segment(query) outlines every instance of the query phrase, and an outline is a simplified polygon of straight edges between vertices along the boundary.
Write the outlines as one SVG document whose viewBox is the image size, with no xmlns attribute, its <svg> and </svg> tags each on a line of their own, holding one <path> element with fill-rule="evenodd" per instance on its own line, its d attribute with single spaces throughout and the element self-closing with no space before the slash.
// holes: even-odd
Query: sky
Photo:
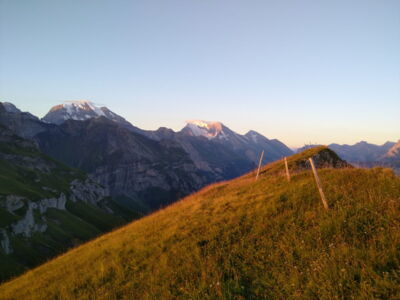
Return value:
<svg viewBox="0 0 400 300">
<path fill-rule="evenodd" d="M 156 129 L 161 126 L 179 130 L 185 125 L 185 120 L 195 119 L 219 121 L 242 135 L 252 128 L 270 138 L 277 138 L 293 148 L 309 143 L 328 144 L 333 142 L 351 144 L 362 140 L 377 144 L 400 139 L 400 0 L 380 0 L 275 0 L 148 0 L 144 1 L 126 0 L 67 0 L 0 0 L 0 101 L 12 102 L 21 109 L 42 117 L 53 106 L 68 100 L 85 99 L 108 107 L 142 129 Z"/>
</svg>

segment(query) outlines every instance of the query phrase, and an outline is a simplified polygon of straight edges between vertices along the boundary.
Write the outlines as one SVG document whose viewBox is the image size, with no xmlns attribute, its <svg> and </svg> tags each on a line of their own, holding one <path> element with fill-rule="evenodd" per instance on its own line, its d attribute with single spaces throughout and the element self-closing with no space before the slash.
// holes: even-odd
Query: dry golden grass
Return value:
<svg viewBox="0 0 400 300">
<path fill-rule="evenodd" d="M 283 173 L 283 162 L 278 162 L 265 167 L 257 182 L 251 173 L 232 181 L 215 184 L 160 211 L 79 247 L 24 275 L 0 286 L 0 299 L 288 299 L 400 299 L 400 179 L 387 169 L 319 169 L 320 175 L 330 207 L 329 211 L 324 211 L 310 170 L 295 169 L 298 161 L 324 150 L 320 148 L 289 158 L 289 164 L 294 174 L 289 184 Z"/>
</svg>

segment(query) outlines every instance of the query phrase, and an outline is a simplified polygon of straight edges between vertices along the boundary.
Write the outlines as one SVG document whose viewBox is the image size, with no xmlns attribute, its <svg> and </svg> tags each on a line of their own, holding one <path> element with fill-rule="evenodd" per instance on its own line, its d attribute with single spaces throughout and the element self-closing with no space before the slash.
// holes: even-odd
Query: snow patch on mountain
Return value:
<svg viewBox="0 0 400 300">
<path fill-rule="evenodd" d="M 48 123 L 60 124 L 67 120 L 75 120 L 82 121 L 103 116 L 107 117 L 105 111 L 108 109 L 103 107 L 101 108 L 97 106 L 93 103 L 89 101 L 85 100 L 80 100 L 76 101 L 65 101 L 63 104 L 52 107 L 48 114 L 42 120 Z"/>
<path fill-rule="evenodd" d="M 76 101 L 66 101 L 62 104 L 57 105 L 51 108 L 49 112 L 43 117 L 42 121 L 48 123 L 60 125 L 69 120 L 82 121 L 99 118 L 101 117 L 110 120 L 127 129 L 133 132 L 145 135 L 146 132 L 134 126 L 129 122 L 125 119 L 104 106 L 101 107 L 88 100 L 78 100 Z"/>
<path fill-rule="evenodd" d="M 80 100 L 78 101 L 67 101 L 61 106 L 66 109 L 67 114 L 71 119 L 78 120 L 84 120 L 93 117 L 93 114 L 98 117 L 102 116 L 106 116 L 102 109 L 91 102 L 86 100 Z M 82 111 L 89 112 L 92 114 L 90 115 L 87 113 L 82 114 Z"/>
<path fill-rule="evenodd" d="M 207 138 L 208 139 L 213 139 L 218 137 L 220 139 L 226 139 L 228 138 L 226 134 L 223 129 L 223 124 L 219 122 L 212 122 L 200 120 L 188 120 L 190 121 L 186 121 L 187 125 L 186 128 L 190 130 L 193 136 L 202 136 Z"/>
</svg>

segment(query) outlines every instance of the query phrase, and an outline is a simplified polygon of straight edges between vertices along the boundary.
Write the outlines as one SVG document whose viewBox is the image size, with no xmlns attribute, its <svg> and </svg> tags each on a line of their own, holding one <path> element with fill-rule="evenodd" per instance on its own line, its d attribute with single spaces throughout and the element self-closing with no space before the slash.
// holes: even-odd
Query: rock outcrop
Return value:
<svg viewBox="0 0 400 300">
<path fill-rule="evenodd" d="M 70 192 L 68 197 L 62 192 L 58 197 L 46 198 L 35 201 L 32 201 L 28 198 L 15 195 L 9 195 L 2 201 L 0 201 L 0 207 L 4 208 L 9 213 L 17 217 L 18 215 L 15 211 L 26 210 L 25 214 L 19 220 L 9 224 L 7 227 L 0 229 L 3 235 L 0 239 L 0 243 L 1 247 L 5 253 L 12 253 L 12 247 L 9 242 L 9 236 L 22 235 L 27 238 L 31 237 L 36 232 L 45 232 L 47 228 L 45 213 L 51 208 L 65 211 L 67 201 L 81 201 L 95 206 L 106 197 L 108 196 L 105 189 L 88 177 L 84 182 L 77 179 L 73 180 L 70 184 Z"/>
<path fill-rule="evenodd" d="M 14 251 L 13 250 L 10 244 L 10 240 L 8 236 L 7 231 L 4 229 L 0 229 L 0 245 L 6 255 L 10 254 Z"/>
</svg>

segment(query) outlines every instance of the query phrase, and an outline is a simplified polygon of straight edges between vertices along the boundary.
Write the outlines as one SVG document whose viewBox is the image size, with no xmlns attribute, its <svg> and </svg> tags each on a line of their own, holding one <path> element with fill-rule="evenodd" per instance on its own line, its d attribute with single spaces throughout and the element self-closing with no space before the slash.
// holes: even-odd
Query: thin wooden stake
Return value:
<svg viewBox="0 0 400 300">
<path fill-rule="evenodd" d="M 330 209 L 329 208 L 326 198 L 324 194 L 320 180 L 316 169 L 312 158 L 309 158 L 309 159 L 312 169 L 315 179 L 317 185 L 321 198 L 323 205 L 326 210 Z"/>
<path fill-rule="evenodd" d="M 288 182 L 290 182 L 291 179 L 289 170 L 288 165 L 287 159 L 288 158 L 284 157 L 285 166 L 286 170 L 286 174 Z"/>
<path fill-rule="evenodd" d="M 264 154 L 264 150 L 263 150 L 261 155 L 260 157 L 258 169 L 256 177 L 256 181 L 258 179 L 259 175 L 262 162 L 262 161 Z"/>
</svg>

